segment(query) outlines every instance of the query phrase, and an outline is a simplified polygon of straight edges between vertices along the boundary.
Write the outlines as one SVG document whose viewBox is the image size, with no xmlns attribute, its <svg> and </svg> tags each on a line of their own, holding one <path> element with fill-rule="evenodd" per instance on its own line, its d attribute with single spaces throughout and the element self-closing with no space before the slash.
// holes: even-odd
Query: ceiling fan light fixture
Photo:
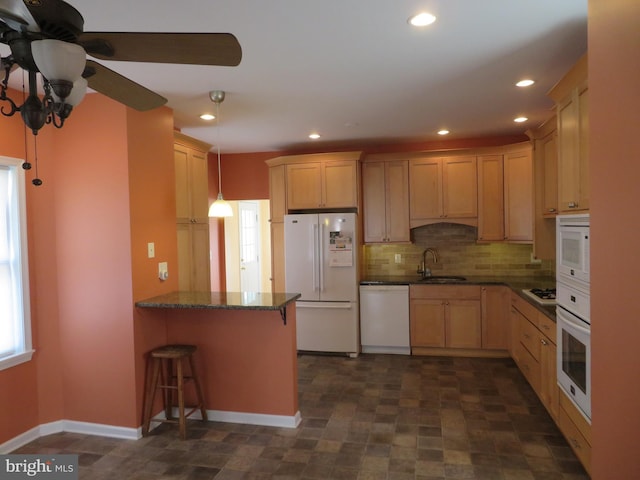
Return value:
<svg viewBox="0 0 640 480">
<path fill-rule="evenodd" d="M 81 76 L 86 64 L 86 54 L 84 49 L 80 45 L 53 39 L 47 39 L 43 40 L 36 40 L 31 42 L 31 47 L 33 58 L 38 68 L 44 77 L 50 80 L 64 80 L 73 82 Z"/>
<path fill-rule="evenodd" d="M 427 12 L 422 12 L 412 16 L 408 19 L 408 23 L 413 26 L 418 27 L 422 27 L 427 26 L 432 24 L 436 21 L 436 17 L 432 14 Z"/>
</svg>

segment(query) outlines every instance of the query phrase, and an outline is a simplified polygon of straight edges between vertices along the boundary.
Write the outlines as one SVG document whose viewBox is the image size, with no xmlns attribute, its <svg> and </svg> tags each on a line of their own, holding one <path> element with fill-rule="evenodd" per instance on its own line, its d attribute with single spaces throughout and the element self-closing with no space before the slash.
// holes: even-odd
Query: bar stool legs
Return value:
<svg viewBox="0 0 640 480">
<path fill-rule="evenodd" d="M 180 437 L 186 439 L 186 419 L 195 412 L 199 410 L 203 421 L 207 421 L 207 415 L 200 383 L 196 374 L 193 354 L 197 348 L 192 345 L 168 345 L 152 350 L 150 354 L 151 370 L 150 378 L 145 387 L 144 411 L 143 416 L 142 435 L 146 436 L 149 431 L 154 400 L 157 390 L 162 390 L 165 419 L 156 421 L 178 424 Z M 184 396 L 185 382 L 193 381 L 197 401 L 197 405 L 190 407 L 185 407 L 185 400 Z M 177 397 L 178 419 L 173 419 L 173 403 L 174 391 Z M 185 359 L 189 362 L 190 376 L 185 375 L 184 364 Z"/>
</svg>

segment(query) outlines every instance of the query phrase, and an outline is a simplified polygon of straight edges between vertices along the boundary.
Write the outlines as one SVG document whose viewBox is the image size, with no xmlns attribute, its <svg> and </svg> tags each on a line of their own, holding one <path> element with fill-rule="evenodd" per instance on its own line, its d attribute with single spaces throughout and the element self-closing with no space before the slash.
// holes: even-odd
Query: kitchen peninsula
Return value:
<svg viewBox="0 0 640 480">
<path fill-rule="evenodd" d="M 207 412 L 210 420 L 287 427 L 296 427 L 301 420 L 298 408 L 295 301 L 300 294 L 286 293 L 231 292 L 174 292 L 136 302 L 136 306 L 145 317 L 158 319 L 158 328 L 166 329 L 166 344 L 192 344 L 197 346 L 196 365 L 203 386 Z"/>
</svg>

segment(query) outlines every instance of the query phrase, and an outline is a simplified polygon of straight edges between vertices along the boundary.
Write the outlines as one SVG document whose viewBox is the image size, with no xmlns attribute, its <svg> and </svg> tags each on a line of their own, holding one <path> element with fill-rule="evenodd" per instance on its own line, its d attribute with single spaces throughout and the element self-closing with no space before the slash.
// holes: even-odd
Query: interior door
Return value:
<svg viewBox="0 0 640 480">
<path fill-rule="evenodd" d="M 260 285 L 260 273 L 259 250 L 260 241 L 259 220 L 259 211 L 257 202 L 242 201 L 238 203 L 239 221 L 240 259 L 240 283 L 241 291 L 246 292 L 257 292 L 261 290 Z"/>
</svg>

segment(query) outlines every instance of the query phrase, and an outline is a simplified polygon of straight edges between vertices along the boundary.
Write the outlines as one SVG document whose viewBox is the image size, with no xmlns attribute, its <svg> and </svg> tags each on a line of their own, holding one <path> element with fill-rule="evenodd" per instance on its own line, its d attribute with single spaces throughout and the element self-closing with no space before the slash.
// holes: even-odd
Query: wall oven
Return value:
<svg viewBox="0 0 640 480">
<path fill-rule="evenodd" d="M 558 348 L 557 359 L 558 385 L 574 403 L 589 421 L 591 417 L 591 368 L 589 254 L 589 215 L 580 215 L 563 215 L 557 217 L 557 253 L 556 284 L 557 298 L 556 315 Z"/>
<path fill-rule="evenodd" d="M 590 325 L 582 319 L 559 305 L 556 310 L 558 352 L 557 361 L 558 383 L 567 395 L 585 415 L 589 420 L 591 416 L 591 356 Z"/>
</svg>

